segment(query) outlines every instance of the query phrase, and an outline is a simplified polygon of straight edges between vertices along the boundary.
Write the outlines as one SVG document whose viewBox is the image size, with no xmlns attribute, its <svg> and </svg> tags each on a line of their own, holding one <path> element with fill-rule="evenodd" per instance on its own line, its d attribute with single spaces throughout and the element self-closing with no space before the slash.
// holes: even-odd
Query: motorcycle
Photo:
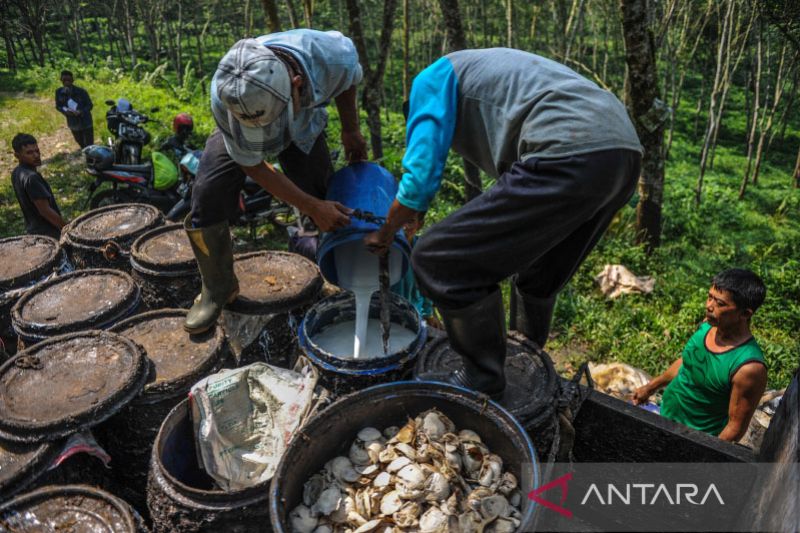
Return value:
<svg viewBox="0 0 800 533">
<path fill-rule="evenodd" d="M 287 227 L 295 224 L 300 215 L 297 209 L 275 198 L 249 177 L 246 177 L 245 182 L 239 197 L 238 214 L 230 223 L 234 225 L 250 227 L 251 238 L 255 239 L 255 230 L 257 226 L 269 222 L 276 226 Z M 167 219 L 175 222 L 182 221 L 191 209 L 191 199 L 194 182 L 202 151 L 196 150 L 188 153 L 181 159 L 179 167 L 182 181 L 178 188 L 178 193 L 181 198 L 167 214 Z"/>
<path fill-rule="evenodd" d="M 103 145 L 90 145 L 83 150 L 87 173 L 95 178 L 94 182 L 90 185 L 86 202 L 92 209 L 113 204 L 137 202 L 153 205 L 166 213 L 181 200 L 178 190 L 179 179 L 177 170 L 172 162 L 161 152 L 152 152 L 152 163 L 136 164 L 116 164 L 113 150 Z M 95 192 L 105 183 L 110 183 L 111 187 Z"/>
<path fill-rule="evenodd" d="M 127 165 L 136 165 L 141 164 L 141 156 L 143 147 L 150 142 L 151 136 L 142 126 L 151 120 L 149 117 L 133 109 L 132 105 L 125 97 L 118 100 L 106 100 L 105 103 L 111 107 L 106 113 L 106 121 L 108 129 L 114 136 L 113 143 L 109 138 L 109 142 L 113 149 L 116 163 Z M 156 112 L 159 108 L 153 108 L 150 112 Z"/>
</svg>

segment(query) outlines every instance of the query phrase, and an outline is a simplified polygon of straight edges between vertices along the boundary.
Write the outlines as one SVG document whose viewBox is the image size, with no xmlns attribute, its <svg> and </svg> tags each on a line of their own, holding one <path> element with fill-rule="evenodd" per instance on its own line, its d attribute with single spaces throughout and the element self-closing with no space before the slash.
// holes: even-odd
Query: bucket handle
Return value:
<svg viewBox="0 0 800 533">
<path fill-rule="evenodd" d="M 101 248 L 101 252 L 103 256 L 107 261 L 112 262 L 117 260 L 122 252 L 121 248 L 117 242 L 110 240 L 104 244 Z"/>
</svg>

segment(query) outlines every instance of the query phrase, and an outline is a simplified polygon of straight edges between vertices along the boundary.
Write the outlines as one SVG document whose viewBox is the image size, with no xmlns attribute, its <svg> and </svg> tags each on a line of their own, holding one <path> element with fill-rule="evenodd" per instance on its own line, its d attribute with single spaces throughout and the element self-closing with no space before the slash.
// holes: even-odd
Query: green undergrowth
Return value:
<svg viewBox="0 0 800 533">
<path fill-rule="evenodd" d="M 676 132 L 666 169 L 662 245 L 651 255 L 634 243 L 636 198 L 618 214 L 607 233 L 559 297 L 549 346 L 578 362 L 587 357 L 595 361 L 624 361 L 656 375 L 680 355 L 681 348 L 703 318 L 705 298 L 711 278 L 722 269 L 736 266 L 753 269 L 764 278 L 769 291 L 766 303 L 754 316 L 753 331 L 767 355 L 770 388 L 784 387 L 798 364 L 800 319 L 800 190 L 791 188 L 791 174 L 800 138 L 800 131 L 790 127 L 783 141 L 775 139 L 762 167 L 758 185 L 750 187 L 742 202 L 736 196 L 746 161 L 746 125 L 741 94 L 733 90 L 712 167 L 706 174 L 701 205 L 694 205 L 694 188 L 697 180 L 704 115 L 696 119 L 690 90 L 676 117 Z M 197 142 L 201 144 L 213 127 L 206 96 L 208 79 L 188 75 L 182 87 L 173 78 L 141 69 L 132 76 L 102 65 L 88 66 L 75 65 L 76 83 L 88 89 L 95 103 L 94 121 L 97 141 L 106 136 L 103 99 L 125 97 L 163 123 L 147 125 L 156 142 L 168 135 L 171 117 L 181 110 L 195 116 Z M 52 107 L 52 93 L 58 85 L 57 70 L 40 69 L 15 76 L 0 72 L 0 149 L 7 155 L 10 135 L 23 128 L 40 137 L 65 127 L 63 119 Z M 82 212 L 86 183 L 82 159 L 74 152 L 53 157 L 43 169 L 68 219 Z M 594 279 L 606 264 L 623 264 L 637 275 L 655 277 L 655 289 L 650 295 L 625 295 L 613 301 L 602 296 Z M 428 212 L 428 227 L 459 207 L 464 190 L 462 162 L 450 153 L 439 194 Z M 381 163 L 399 177 L 405 133 L 401 114 L 391 111 L 384 116 L 383 137 L 385 154 Z M 17 205 L 6 174 L 0 181 L 0 235 L 7 236 L 23 232 Z M 256 241 L 244 227 L 236 230 L 241 249 L 282 248 L 286 247 L 285 230 L 267 225 L 256 229 Z M 339 127 L 333 107 L 327 136 L 331 150 L 339 147 Z M 493 182 L 484 176 L 485 188 Z M 367 133 L 366 121 L 362 119 L 362 130 Z"/>
</svg>

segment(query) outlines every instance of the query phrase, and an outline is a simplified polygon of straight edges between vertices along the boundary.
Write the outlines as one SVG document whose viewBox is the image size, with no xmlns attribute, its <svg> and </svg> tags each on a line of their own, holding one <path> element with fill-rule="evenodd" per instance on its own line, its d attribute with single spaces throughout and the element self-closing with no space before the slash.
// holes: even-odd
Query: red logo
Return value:
<svg viewBox="0 0 800 533">
<path fill-rule="evenodd" d="M 533 490 L 527 495 L 529 499 L 568 518 L 572 518 L 573 513 L 562 506 L 566 500 L 568 489 L 567 482 L 572 479 L 572 473 L 568 473 L 548 483 Z M 554 503 L 539 497 L 542 493 L 556 486 L 561 487 L 561 493 L 560 506 Z"/>
</svg>

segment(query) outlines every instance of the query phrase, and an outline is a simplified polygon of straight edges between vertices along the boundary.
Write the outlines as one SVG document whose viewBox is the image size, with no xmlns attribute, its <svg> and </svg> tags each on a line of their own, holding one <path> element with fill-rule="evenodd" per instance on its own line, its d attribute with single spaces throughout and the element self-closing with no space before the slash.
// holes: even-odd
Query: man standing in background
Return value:
<svg viewBox="0 0 800 533">
<path fill-rule="evenodd" d="M 93 105 L 88 93 L 80 87 L 73 85 L 74 79 L 73 74 L 67 70 L 62 70 L 61 77 L 62 87 L 58 88 L 55 95 L 55 108 L 67 118 L 67 124 L 75 140 L 81 148 L 91 145 L 94 141 L 91 110 Z"/>
<path fill-rule="evenodd" d="M 15 156 L 19 163 L 12 173 L 12 185 L 18 200 L 25 221 L 26 233 L 31 234 L 44 235 L 59 239 L 61 230 L 66 223 L 61 214 L 50 186 L 38 171 L 41 161 L 41 156 L 37 141 L 32 135 L 21 133 L 13 137 L 12 144 Z"/>
</svg>

